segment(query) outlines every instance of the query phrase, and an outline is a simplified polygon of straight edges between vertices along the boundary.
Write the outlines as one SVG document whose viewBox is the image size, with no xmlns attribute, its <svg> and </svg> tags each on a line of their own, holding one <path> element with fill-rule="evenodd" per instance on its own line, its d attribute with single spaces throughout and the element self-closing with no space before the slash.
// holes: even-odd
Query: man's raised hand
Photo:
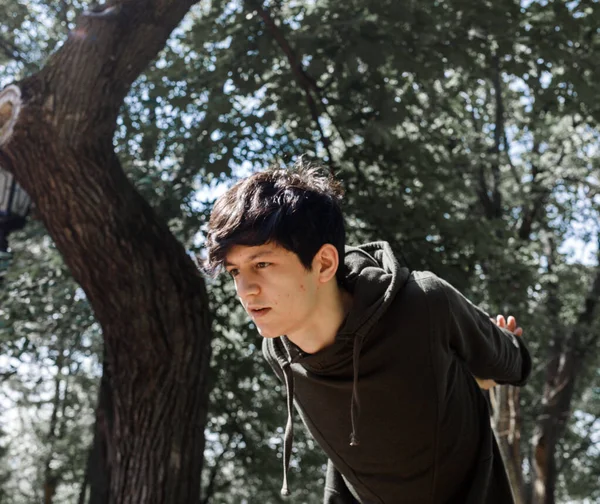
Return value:
<svg viewBox="0 0 600 504">
<path fill-rule="evenodd" d="M 503 315 L 497 315 L 496 319 L 491 319 L 494 323 L 500 327 L 508 330 L 517 336 L 522 336 L 523 332 L 522 328 L 517 326 L 516 318 L 510 315 L 506 321 Z"/>
<path fill-rule="evenodd" d="M 506 329 L 511 332 L 517 336 L 521 337 L 523 333 L 523 329 L 517 326 L 516 320 L 514 316 L 509 316 L 507 321 L 503 315 L 497 315 L 496 319 L 490 317 L 490 320 L 498 326 Z M 488 390 L 497 385 L 496 381 L 489 379 L 482 379 L 475 377 L 476 380 L 480 388 L 484 390 Z"/>
</svg>

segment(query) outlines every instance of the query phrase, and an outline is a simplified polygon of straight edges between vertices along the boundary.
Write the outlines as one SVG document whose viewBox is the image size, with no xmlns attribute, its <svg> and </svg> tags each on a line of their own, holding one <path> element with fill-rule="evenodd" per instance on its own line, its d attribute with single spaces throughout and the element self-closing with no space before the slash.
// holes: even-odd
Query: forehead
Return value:
<svg viewBox="0 0 600 504">
<path fill-rule="evenodd" d="M 224 266 L 238 265 L 259 259 L 275 258 L 273 257 L 284 258 L 290 255 L 294 255 L 293 253 L 278 245 L 273 243 L 262 244 L 264 245 L 255 246 L 235 245 L 231 247 L 225 256 Z"/>
</svg>

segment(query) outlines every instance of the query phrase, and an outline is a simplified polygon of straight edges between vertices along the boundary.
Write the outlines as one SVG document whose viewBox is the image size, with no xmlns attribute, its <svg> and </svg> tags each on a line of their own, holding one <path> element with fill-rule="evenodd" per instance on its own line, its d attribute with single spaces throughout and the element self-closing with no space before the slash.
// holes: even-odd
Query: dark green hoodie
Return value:
<svg viewBox="0 0 600 504">
<path fill-rule="evenodd" d="M 473 376 L 521 386 L 531 370 L 531 359 L 521 339 L 495 325 L 486 313 L 473 305 L 448 283 L 428 272 L 412 272 L 400 267 L 387 242 L 376 242 L 356 248 L 348 247 L 345 261 L 348 271 L 345 287 L 353 294 L 353 307 L 337 335 L 334 344 L 314 354 L 306 354 L 285 337 L 263 340 L 263 354 L 286 386 L 288 405 L 288 419 L 284 442 L 284 494 L 287 490 L 287 470 L 291 456 L 293 400 L 307 428 L 329 457 L 324 503 L 447 504 L 511 504 L 513 500 L 508 480 L 490 424 L 488 405 Z"/>
</svg>

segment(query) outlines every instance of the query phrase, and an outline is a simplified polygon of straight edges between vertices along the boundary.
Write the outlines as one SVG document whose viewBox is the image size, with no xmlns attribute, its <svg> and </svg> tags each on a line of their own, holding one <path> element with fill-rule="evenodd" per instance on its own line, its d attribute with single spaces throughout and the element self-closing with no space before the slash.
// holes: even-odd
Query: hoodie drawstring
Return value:
<svg viewBox="0 0 600 504">
<path fill-rule="evenodd" d="M 288 473 L 291 456 L 293 441 L 293 410 L 294 388 L 294 381 L 293 372 L 291 368 L 291 363 L 287 362 L 282 368 L 285 380 L 287 398 L 287 407 L 288 417 L 284 435 L 283 478 L 283 485 L 281 491 L 282 496 L 289 496 L 290 492 L 288 486 Z"/>
<path fill-rule="evenodd" d="M 354 339 L 353 350 L 353 384 L 351 402 L 351 416 L 352 432 L 350 436 L 350 446 L 360 446 L 360 441 L 357 432 L 357 425 L 360 414 L 360 402 L 358 392 L 358 376 L 359 360 L 362 343 L 362 338 L 357 335 Z"/>
<path fill-rule="evenodd" d="M 294 407 L 293 403 L 294 397 L 294 378 L 290 360 L 281 366 L 285 378 L 287 410 L 288 416 L 284 435 L 283 452 L 283 483 L 281 491 L 281 496 L 289 496 L 290 494 L 288 483 L 288 474 L 291 457 L 293 441 L 293 415 Z M 357 426 L 360 414 L 360 403 L 358 391 L 359 362 L 363 338 L 355 336 L 353 346 L 353 383 L 351 401 L 351 418 L 352 432 L 350 436 L 350 446 L 359 446 L 360 442 L 357 431 Z"/>
</svg>

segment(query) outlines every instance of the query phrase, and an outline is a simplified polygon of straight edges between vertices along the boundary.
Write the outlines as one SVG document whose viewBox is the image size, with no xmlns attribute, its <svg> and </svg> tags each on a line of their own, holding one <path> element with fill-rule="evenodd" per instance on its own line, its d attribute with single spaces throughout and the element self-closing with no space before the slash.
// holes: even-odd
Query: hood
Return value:
<svg viewBox="0 0 600 504">
<path fill-rule="evenodd" d="M 360 413 L 360 404 L 358 390 L 359 362 L 362 346 L 369 332 L 380 319 L 400 289 L 404 286 L 410 275 L 408 268 L 401 267 L 387 242 L 379 241 L 355 247 L 346 247 L 344 264 L 346 272 L 342 286 L 353 295 L 353 304 L 332 345 L 314 354 L 306 354 L 284 336 L 280 337 L 281 344 L 272 343 L 271 349 L 283 373 L 286 388 L 288 417 L 284 437 L 284 480 L 282 495 L 289 495 L 287 476 L 292 449 L 293 437 L 293 412 L 294 380 L 291 365 L 297 363 L 314 372 L 333 372 L 352 358 L 353 386 L 350 412 L 352 427 L 349 441 L 351 446 L 359 445 L 357 426 Z"/>
<path fill-rule="evenodd" d="M 275 353 L 281 367 L 289 361 L 301 364 L 311 371 L 320 373 L 336 371 L 351 355 L 351 342 L 364 339 L 385 312 L 397 293 L 405 284 L 410 274 L 408 268 L 400 266 L 389 244 L 383 241 L 378 241 L 355 247 L 347 246 L 345 250 L 345 260 L 344 265 L 346 272 L 342 286 L 353 295 L 353 303 L 348 315 L 340 328 L 333 344 L 314 354 L 307 354 L 284 336 L 281 338 L 285 351 L 281 348 Z"/>
<path fill-rule="evenodd" d="M 345 322 L 338 333 L 342 336 L 349 335 L 365 337 L 369 331 L 381 317 L 393 299 L 397 291 L 403 287 L 409 276 L 409 270 L 400 266 L 389 244 L 382 241 L 370 243 L 357 247 L 346 247 L 346 254 L 345 263 L 346 271 L 344 287 L 353 294 L 353 306 Z"/>
</svg>

